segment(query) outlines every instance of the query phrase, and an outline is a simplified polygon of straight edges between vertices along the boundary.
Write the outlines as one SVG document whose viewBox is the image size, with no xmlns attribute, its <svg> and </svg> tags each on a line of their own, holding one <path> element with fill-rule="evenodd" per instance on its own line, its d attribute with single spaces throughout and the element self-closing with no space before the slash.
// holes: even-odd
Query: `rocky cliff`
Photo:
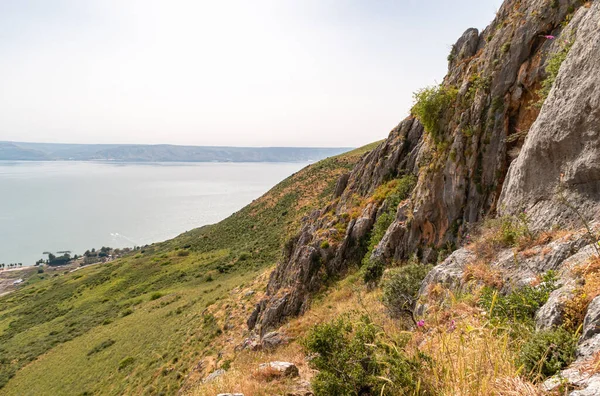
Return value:
<svg viewBox="0 0 600 396">
<path fill-rule="evenodd" d="M 265 299 L 258 304 L 247 325 L 261 334 L 276 326 L 288 316 L 300 314 L 307 308 L 311 296 L 332 279 L 343 275 L 347 269 L 364 261 L 365 253 L 372 260 L 387 263 L 416 255 L 422 262 L 435 262 L 440 255 L 452 251 L 463 243 L 473 224 L 498 213 L 515 214 L 525 209 L 532 211 L 535 227 L 567 223 L 582 216 L 559 202 L 571 202 L 585 212 L 584 217 L 592 215 L 600 197 L 598 159 L 600 122 L 598 20 L 600 16 L 599 4 L 579 1 L 506 0 L 495 19 L 482 33 L 470 28 L 459 38 L 448 57 L 449 71 L 441 86 L 422 91 L 418 96 L 427 102 L 423 111 L 415 106 L 414 115 L 402 121 L 376 149 L 364 157 L 351 173 L 340 178 L 332 203 L 308 216 L 300 233 L 287 244 L 284 258 L 271 275 Z M 417 181 L 412 193 L 394 209 L 395 217 L 376 246 L 370 250 L 367 245 L 378 218 L 388 210 L 389 203 L 382 191 L 387 183 L 412 174 Z"/>
</svg>

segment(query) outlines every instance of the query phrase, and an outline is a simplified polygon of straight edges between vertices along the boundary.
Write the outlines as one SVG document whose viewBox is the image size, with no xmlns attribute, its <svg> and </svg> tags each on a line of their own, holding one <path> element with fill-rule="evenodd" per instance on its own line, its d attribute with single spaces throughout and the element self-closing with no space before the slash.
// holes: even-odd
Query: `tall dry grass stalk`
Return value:
<svg viewBox="0 0 600 396">
<path fill-rule="evenodd" d="M 519 347 L 506 331 L 490 324 L 476 307 L 452 296 L 448 309 L 433 312 L 425 319 L 426 327 L 420 339 L 419 350 L 431 357 L 431 363 L 424 375 L 434 394 L 453 396 L 468 395 L 537 395 L 537 388 L 532 384 L 522 379 L 514 362 Z"/>
</svg>

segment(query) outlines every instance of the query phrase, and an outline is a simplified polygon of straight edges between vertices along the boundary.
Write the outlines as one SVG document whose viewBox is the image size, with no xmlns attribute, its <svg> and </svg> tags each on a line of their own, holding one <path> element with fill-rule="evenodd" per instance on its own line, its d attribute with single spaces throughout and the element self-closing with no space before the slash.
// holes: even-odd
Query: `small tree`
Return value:
<svg viewBox="0 0 600 396">
<path fill-rule="evenodd" d="M 385 278 L 383 284 L 383 302 L 389 311 L 391 316 L 398 318 L 404 315 L 408 315 L 416 325 L 416 320 L 414 316 L 414 309 L 416 304 L 421 283 L 432 267 L 431 265 L 424 265 L 419 263 L 414 261 L 402 267 L 391 269 Z"/>
</svg>

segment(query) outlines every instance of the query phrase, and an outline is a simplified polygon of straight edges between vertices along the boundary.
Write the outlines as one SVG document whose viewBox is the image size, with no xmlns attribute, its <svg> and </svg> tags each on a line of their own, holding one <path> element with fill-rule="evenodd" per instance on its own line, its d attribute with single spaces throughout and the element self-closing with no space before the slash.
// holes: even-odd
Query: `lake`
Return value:
<svg viewBox="0 0 600 396">
<path fill-rule="evenodd" d="M 25 265 L 33 265 L 47 251 L 53 252 L 69 250 L 74 254 L 82 254 L 86 249 L 105 247 L 133 247 L 169 239 L 191 229 L 220 221 L 260 196 L 280 181 L 304 167 L 308 163 L 121 163 L 87 162 L 22 162 L 0 161 L 0 263 L 21 262 Z"/>
</svg>

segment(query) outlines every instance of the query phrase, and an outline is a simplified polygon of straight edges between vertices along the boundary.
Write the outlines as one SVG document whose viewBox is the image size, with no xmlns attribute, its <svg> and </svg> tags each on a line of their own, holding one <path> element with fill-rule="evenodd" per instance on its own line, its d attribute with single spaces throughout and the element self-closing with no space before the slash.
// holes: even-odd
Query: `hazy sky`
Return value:
<svg viewBox="0 0 600 396">
<path fill-rule="evenodd" d="M 161 143 L 207 145 L 271 146 L 358 146 L 384 137 L 408 113 L 415 89 L 441 81 L 447 69 L 446 58 L 451 46 L 467 27 L 485 28 L 499 7 L 501 0 L 212 0 L 0 0 L 0 140 L 87 143 Z"/>
</svg>

